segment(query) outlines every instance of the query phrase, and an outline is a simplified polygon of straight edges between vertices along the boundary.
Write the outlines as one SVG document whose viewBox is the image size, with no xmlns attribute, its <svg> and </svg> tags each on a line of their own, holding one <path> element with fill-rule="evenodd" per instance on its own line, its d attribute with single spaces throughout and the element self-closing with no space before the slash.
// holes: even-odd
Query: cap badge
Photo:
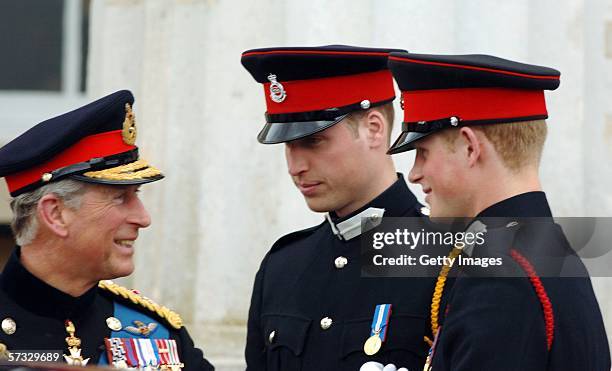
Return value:
<svg viewBox="0 0 612 371">
<path fill-rule="evenodd" d="M 270 94 L 270 98 L 276 103 L 280 103 L 284 101 L 287 95 L 282 84 L 277 81 L 277 76 L 273 74 L 268 75 L 268 79 L 271 83 L 269 88 Z"/>
<path fill-rule="evenodd" d="M 123 124 L 122 136 L 124 143 L 130 145 L 134 145 L 136 140 L 137 132 L 134 114 L 131 107 L 129 103 L 126 103 L 125 106 L 126 115 Z"/>
</svg>

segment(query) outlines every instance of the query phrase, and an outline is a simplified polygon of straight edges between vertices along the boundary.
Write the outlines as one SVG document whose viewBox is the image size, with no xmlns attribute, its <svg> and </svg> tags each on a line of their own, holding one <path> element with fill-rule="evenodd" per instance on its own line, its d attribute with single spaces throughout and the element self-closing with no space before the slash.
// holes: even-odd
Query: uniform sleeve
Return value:
<svg viewBox="0 0 612 371">
<path fill-rule="evenodd" d="M 258 371 L 266 369 L 266 360 L 265 345 L 263 341 L 264 337 L 263 335 L 260 321 L 261 317 L 261 309 L 263 290 L 263 280 L 264 270 L 267 259 L 267 256 L 262 263 L 259 270 L 256 274 L 254 284 L 248 318 L 247 329 L 247 338 L 245 351 L 245 355 L 247 367 L 247 371 Z"/>
<path fill-rule="evenodd" d="M 477 370 L 491 370 L 502 371 L 506 370 L 539 371 L 546 369 L 548 353 L 546 345 L 545 325 L 540 304 L 528 280 L 521 278 L 470 278 L 456 280 L 453 295 L 448 306 L 448 314 L 442 326 L 439 340 L 434 353 L 432 368 L 436 370 L 470 371 Z"/>
<path fill-rule="evenodd" d="M 192 339 L 184 326 L 179 330 L 180 348 L 182 357 L 182 361 L 185 366 L 182 370 L 185 371 L 195 371 L 197 370 L 214 371 L 214 366 L 209 361 L 205 359 L 202 350 L 196 348 Z"/>
</svg>

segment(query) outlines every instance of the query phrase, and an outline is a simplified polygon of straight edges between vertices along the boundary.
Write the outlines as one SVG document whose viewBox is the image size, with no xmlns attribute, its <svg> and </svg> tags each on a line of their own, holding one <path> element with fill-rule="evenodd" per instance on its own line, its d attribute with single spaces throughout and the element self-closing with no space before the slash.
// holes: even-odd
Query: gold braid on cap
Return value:
<svg viewBox="0 0 612 371">
<path fill-rule="evenodd" d="M 145 160 L 138 160 L 128 164 L 115 167 L 98 171 L 85 172 L 83 175 L 88 177 L 109 180 L 131 180 L 154 177 L 161 174 L 160 170 L 154 167 L 150 167 Z"/>
<path fill-rule="evenodd" d="M 119 285 L 109 280 L 104 280 L 99 282 L 98 287 L 130 301 L 133 303 L 143 307 L 156 314 L 163 319 L 166 320 L 169 325 L 175 329 L 181 329 L 183 322 L 180 315 L 164 306 L 159 305 L 150 299 L 142 296 L 134 291 Z"/>
</svg>

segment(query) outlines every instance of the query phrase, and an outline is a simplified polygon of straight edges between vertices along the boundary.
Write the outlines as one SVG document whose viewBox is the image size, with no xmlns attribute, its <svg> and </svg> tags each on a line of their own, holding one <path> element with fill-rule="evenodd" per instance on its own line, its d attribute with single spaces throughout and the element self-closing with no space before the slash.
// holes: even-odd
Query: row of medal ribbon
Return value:
<svg viewBox="0 0 612 371">
<path fill-rule="evenodd" d="M 172 339 L 149 339 L 127 338 L 105 338 L 105 345 L 109 363 L 118 368 L 159 369 L 166 369 L 177 370 L 184 367 L 180 360 L 176 341 Z"/>
</svg>

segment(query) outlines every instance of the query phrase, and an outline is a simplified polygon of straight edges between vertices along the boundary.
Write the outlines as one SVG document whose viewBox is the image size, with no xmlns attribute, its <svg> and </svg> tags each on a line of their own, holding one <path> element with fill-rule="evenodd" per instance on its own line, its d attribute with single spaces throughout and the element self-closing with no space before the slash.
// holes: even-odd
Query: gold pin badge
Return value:
<svg viewBox="0 0 612 371">
<path fill-rule="evenodd" d="M 109 329 L 113 330 L 114 331 L 120 331 L 122 328 L 122 324 L 120 320 L 115 317 L 111 317 L 113 316 L 106 318 L 106 323 Z"/>
<path fill-rule="evenodd" d="M 68 350 L 71 355 L 64 355 L 65 360 L 69 365 L 80 366 L 86 366 L 89 360 L 89 358 L 84 359 L 81 353 L 81 339 L 75 336 L 76 329 L 72 321 L 66 319 L 65 324 L 65 329 L 69 336 L 65 340 L 68 346 Z"/>
<path fill-rule="evenodd" d="M 0 343 L 0 360 L 8 360 L 10 356 L 10 352 L 9 352 L 7 347 L 4 343 Z"/>
<path fill-rule="evenodd" d="M 1 326 L 4 333 L 8 335 L 11 335 L 15 333 L 17 328 L 16 323 L 12 318 L 8 317 L 4 319 L 3 319 L 1 323 Z"/>
<path fill-rule="evenodd" d="M 126 115 L 123 123 L 122 136 L 124 143 L 130 145 L 134 145 L 136 141 L 137 133 L 135 118 L 135 116 L 129 103 L 126 103 L 125 106 Z"/>
<path fill-rule="evenodd" d="M 134 320 L 133 322 L 136 327 L 132 326 L 125 326 L 124 330 L 134 335 L 140 335 L 145 337 L 149 337 L 157 328 L 157 323 L 153 322 L 147 324 L 143 322 L 138 320 Z"/>
</svg>

